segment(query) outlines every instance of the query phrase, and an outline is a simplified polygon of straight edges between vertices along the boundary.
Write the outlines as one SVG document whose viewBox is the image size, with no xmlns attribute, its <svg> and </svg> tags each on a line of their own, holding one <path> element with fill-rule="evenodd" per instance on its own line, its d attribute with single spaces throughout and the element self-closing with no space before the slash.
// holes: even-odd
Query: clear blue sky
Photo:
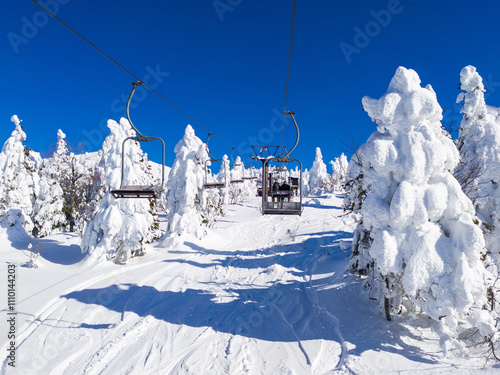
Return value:
<svg viewBox="0 0 500 375">
<path fill-rule="evenodd" d="M 295 112 L 301 131 L 300 142 L 293 154 L 309 169 L 317 146 L 321 147 L 325 163 L 350 149 L 344 145 L 347 139 L 363 143 L 376 128 L 362 108 L 361 99 L 366 95 L 378 98 L 383 95 L 397 67 L 401 65 L 416 70 L 424 84 L 432 84 L 445 113 L 445 122 L 460 118 L 456 100 L 461 68 L 470 64 L 477 67 L 487 86 L 487 104 L 500 107 L 500 43 L 499 36 L 500 3 L 486 0 L 472 1 L 393 0 L 389 1 L 315 0 L 298 0 L 287 108 Z M 138 1 L 42 0 L 62 19 L 139 77 L 144 78 L 162 94 L 207 127 L 244 152 L 250 143 L 281 144 L 280 117 L 275 114 L 283 109 L 293 0 L 212 0 Z M 47 19 L 30 0 L 3 0 L 0 5 L 2 91 L 0 110 L 0 145 L 7 139 L 14 127 L 9 118 L 15 113 L 22 119 L 28 139 L 26 145 L 44 154 L 55 143 L 57 130 L 62 129 L 72 143 L 86 142 L 88 151 L 97 151 L 108 132 L 105 123 L 110 118 L 117 120 L 125 115 L 123 102 L 129 93 L 133 79 L 53 19 Z M 182 136 L 185 126 L 190 123 L 201 140 L 206 140 L 207 131 L 150 92 L 141 91 L 131 112 L 132 120 L 145 135 L 162 137 L 167 144 L 166 161 L 170 165 L 174 159 L 173 147 Z M 213 137 L 209 146 L 215 157 L 231 152 L 231 146 Z M 291 146 L 296 138 L 293 128 L 287 123 L 283 144 Z M 144 148 L 158 161 L 160 146 L 152 144 Z"/>
</svg>

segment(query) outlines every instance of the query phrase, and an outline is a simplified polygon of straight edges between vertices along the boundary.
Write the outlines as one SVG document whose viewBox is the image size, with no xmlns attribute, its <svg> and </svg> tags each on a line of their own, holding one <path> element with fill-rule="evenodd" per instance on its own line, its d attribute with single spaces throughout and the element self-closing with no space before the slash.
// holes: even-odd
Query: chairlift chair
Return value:
<svg viewBox="0 0 500 375">
<path fill-rule="evenodd" d="M 209 131 L 206 143 L 206 150 L 208 154 L 209 158 L 205 162 L 204 167 L 205 165 L 205 175 L 204 188 L 209 189 L 220 188 L 224 188 L 226 185 L 226 176 L 223 177 L 225 177 L 223 182 L 215 181 L 209 181 L 209 175 L 211 175 L 211 171 L 208 167 L 208 163 L 217 162 L 223 160 L 221 159 L 215 159 L 210 152 L 208 146 L 208 142 L 210 138 L 210 136 L 214 133 L 210 132 Z"/>
<path fill-rule="evenodd" d="M 302 163 L 297 159 L 288 158 L 298 144 L 299 138 L 299 129 L 294 117 L 294 112 L 287 111 L 285 114 L 289 114 L 292 118 L 297 133 L 297 137 L 294 145 L 291 150 L 280 156 L 274 156 L 262 157 L 262 149 L 258 152 L 254 149 L 256 155 L 253 159 L 262 161 L 262 215 L 301 215 L 302 211 Z M 273 191 L 271 183 L 274 182 L 273 174 L 280 171 L 279 167 L 272 172 L 270 177 L 268 174 L 269 162 L 279 163 L 282 170 L 286 169 L 286 165 L 293 162 L 299 163 L 299 172 L 298 189 L 297 193 L 298 201 L 292 201 L 294 196 L 293 193 L 292 184 L 289 184 L 289 189 L 285 190 L 277 190 Z M 268 201 L 270 196 L 273 201 Z"/>
<path fill-rule="evenodd" d="M 263 164 L 264 169 L 267 169 L 269 162 L 284 162 L 288 163 L 297 162 L 300 167 L 299 185 L 296 192 L 290 180 L 286 179 L 285 182 L 289 188 L 285 189 L 273 190 L 271 184 L 271 189 L 263 187 L 262 202 L 262 214 L 297 215 L 301 215 L 302 211 L 302 196 L 301 192 L 302 188 L 301 184 L 302 176 L 302 165 L 300 161 L 301 160 L 281 157 L 280 160 L 274 159 L 265 160 Z M 271 173 L 271 179 L 268 178 L 268 181 L 272 182 L 276 179 Z M 293 197 L 298 197 L 299 201 L 293 201 Z M 272 197 L 272 201 L 269 201 L 268 197 Z"/>
<path fill-rule="evenodd" d="M 133 82 L 133 87 L 128 99 L 126 109 L 126 116 L 132 128 L 136 133 L 136 136 L 128 137 L 122 142 L 121 180 L 120 189 L 111 189 L 111 194 L 116 198 L 158 198 L 160 195 L 163 188 L 165 175 L 165 143 L 160 137 L 148 137 L 141 134 L 131 121 L 129 111 L 130 103 L 134 93 L 138 85 L 142 84 L 142 81 Z M 150 185 L 124 185 L 125 169 L 125 143 L 130 140 L 141 142 L 149 142 L 155 140 L 159 140 L 162 144 L 162 174 L 160 186 Z"/>
<path fill-rule="evenodd" d="M 235 147 L 233 147 L 231 153 L 231 160 L 233 163 L 233 168 L 237 168 L 240 167 L 241 169 L 241 177 L 237 179 L 233 179 L 231 174 L 231 178 L 230 183 L 232 184 L 236 184 L 243 183 L 244 181 L 244 175 L 245 171 L 243 162 L 237 163 L 234 161 L 233 156 L 234 151 Z"/>
</svg>

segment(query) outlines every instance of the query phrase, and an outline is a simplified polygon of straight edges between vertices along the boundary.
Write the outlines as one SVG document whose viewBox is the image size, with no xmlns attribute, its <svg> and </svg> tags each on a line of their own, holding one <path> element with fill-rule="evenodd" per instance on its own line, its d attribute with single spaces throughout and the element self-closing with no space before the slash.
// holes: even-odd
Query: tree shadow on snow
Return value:
<svg viewBox="0 0 500 375">
<path fill-rule="evenodd" d="M 18 250 L 28 250 L 28 246 L 32 241 L 32 239 L 26 231 L 22 225 L 24 221 L 23 215 L 20 209 L 10 209 L 6 215 L 5 213 L 5 217 L 0 217 L 0 226 L 1 230 L 7 234 L 7 238 L 9 242 L 12 247 Z M 12 219 L 17 217 L 17 220 Z M 11 225 L 9 221 L 13 223 Z"/>
<path fill-rule="evenodd" d="M 65 265 L 71 265 L 75 264 L 79 262 L 85 258 L 86 254 L 82 253 L 80 246 L 76 245 L 77 244 L 65 245 L 60 242 L 50 239 L 40 239 L 36 242 L 38 242 L 40 247 L 42 248 L 40 252 L 40 256 L 51 263 Z"/>
<path fill-rule="evenodd" d="M 304 202 L 303 201 L 303 205 L 305 208 L 310 207 L 318 209 L 323 209 L 338 210 L 342 210 L 342 207 L 337 206 L 325 205 L 321 204 L 319 200 L 317 199 L 311 199 L 310 201 Z"/>
<path fill-rule="evenodd" d="M 404 319 L 395 316 L 392 322 L 387 321 L 382 311 L 378 312 L 377 302 L 369 300 L 357 277 L 351 275 L 345 277 L 345 284 L 335 291 L 326 291 L 320 298 L 321 304 L 330 314 L 335 315 L 340 322 L 340 330 L 345 341 L 355 345 L 348 353 L 359 356 L 366 351 L 388 352 L 400 355 L 412 361 L 421 363 L 434 364 L 439 362 L 439 358 L 434 358 L 426 351 L 405 341 L 404 336 L 418 343 L 421 339 L 401 324 Z M 384 369 L 379 369 L 382 374 Z"/>
<path fill-rule="evenodd" d="M 36 318 L 32 322 L 38 325 L 42 325 L 47 327 L 58 328 L 79 328 L 100 330 L 107 329 L 111 329 L 117 326 L 115 323 L 96 323 L 92 324 L 80 322 L 73 322 L 65 320 L 59 319 L 43 319 Z"/>
<path fill-rule="evenodd" d="M 368 350 L 396 353 L 417 362 L 434 363 L 438 361 L 418 348 L 403 342 L 401 336 L 413 337 L 409 331 L 396 322 L 387 322 L 382 314 L 378 314 L 370 303 L 357 278 L 344 276 L 347 253 L 341 250 L 335 241 L 349 237 L 349 232 L 334 232 L 319 238 L 312 237 L 300 243 L 293 242 L 255 251 L 222 251 L 203 248 L 194 244 L 185 244 L 202 253 L 213 255 L 216 259 L 207 264 L 190 260 L 174 259 L 164 261 L 188 264 L 198 269 L 215 266 L 243 268 L 263 273 L 275 272 L 279 276 L 280 270 L 270 266 L 281 265 L 300 280 L 279 280 L 258 286 L 246 284 L 216 291 L 193 289 L 179 291 L 159 290 L 151 286 L 131 284 L 116 284 L 106 288 L 75 291 L 63 297 L 73 299 L 85 304 L 101 305 L 124 316 L 130 313 L 143 317 L 150 316 L 167 323 L 197 327 L 210 327 L 215 331 L 275 342 L 299 342 L 309 340 L 325 340 L 339 343 L 347 351 L 346 341 L 354 346 L 347 354 L 359 355 Z"/>
<path fill-rule="evenodd" d="M 266 288 L 231 289 L 226 291 L 235 298 L 224 302 L 220 296 L 205 290 L 189 289 L 182 291 L 161 291 L 151 286 L 130 284 L 114 285 L 106 288 L 75 291 L 62 297 L 73 299 L 85 304 L 94 304 L 103 306 L 124 316 L 133 313 L 141 317 L 151 316 L 158 320 L 174 324 L 195 327 L 209 327 L 216 331 L 235 335 L 275 342 L 302 342 L 308 340 L 323 340 L 336 342 L 345 347 L 345 341 L 355 345 L 347 354 L 359 355 L 368 350 L 396 353 L 416 362 L 429 363 L 438 363 L 435 359 L 431 358 L 417 347 L 409 345 L 402 341 L 399 335 L 407 332 L 362 307 L 359 295 L 359 284 L 351 283 L 341 288 L 332 288 L 317 292 L 318 301 L 331 300 L 331 304 L 327 309 L 322 303 L 318 304 L 313 303 L 307 290 L 311 286 L 304 282 L 293 281 L 286 284 L 278 283 Z M 98 324 L 83 323 L 77 328 L 100 328 Z M 328 280 L 315 280 L 321 284 L 326 284 Z M 339 328 L 332 316 L 336 317 L 340 322 Z M 103 295 L 114 296 L 102 300 Z M 102 328 L 113 328 L 110 324 Z"/>
<path fill-rule="evenodd" d="M 196 327 L 210 327 L 217 331 L 270 341 L 291 342 L 299 340 L 320 339 L 339 341 L 333 328 L 324 323 L 303 291 L 301 283 L 296 282 L 288 284 L 275 284 L 272 288 L 227 290 L 238 297 L 229 302 L 220 302 L 218 296 L 204 290 L 188 289 L 182 292 L 160 291 L 151 286 L 123 285 L 113 285 L 107 288 L 76 291 L 63 296 L 68 299 L 74 299 L 86 304 L 100 304 L 113 311 L 124 314 L 134 313 L 141 317 L 152 316 L 156 319 L 175 324 Z M 110 293 L 118 298 L 99 303 L 99 294 Z M 124 304 L 119 301 L 128 297 L 132 297 Z"/>
<path fill-rule="evenodd" d="M 321 232 L 313 232 L 301 234 L 296 235 L 296 237 L 313 236 L 319 236 L 323 237 L 326 235 L 334 235 L 334 236 L 333 240 L 352 239 L 353 235 L 352 232 L 338 231 L 325 231 Z M 331 238 L 328 240 L 332 240 Z M 322 242 L 326 242 L 326 239 L 325 241 Z"/>
<path fill-rule="evenodd" d="M 304 275 L 308 274 L 312 266 L 319 257 L 331 256 L 334 252 L 345 258 L 349 254 L 340 250 L 338 246 L 338 241 L 343 239 L 352 238 L 352 233 L 341 231 L 333 231 L 329 232 L 317 233 L 321 237 L 311 237 L 299 242 L 292 241 L 266 248 L 254 250 L 218 250 L 203 248 L 193 243 L 185 242 L 184 244 L 202 254 L 215 256 L 216 260 L 212 263 L 200 263 L 179 259 L 170 259 L 163 261 L 169 263 L 183 263 L 197 265 L 203 268 L 219 265 L 225 267 L 232 267 L 248 269 L 266 269 L 274 265 L 278 265 L 288 268 L 296 269 L 296 274 Z"/>
<path fill-rule="evenodd" d="M 22 225 L 24 220 L 21 210 L 17 209 L 10 209 L 8 213 L 9 219 L 5 218 L 0 218 L 0 230 L 5 232 L 10 245 L 17 250 L 30 251 L 29 245 L 32 244 L 31 251 L 39 253 L 42 258 L 52 263 L 64 265 L 71 265 L 80 262 L 86 255 L 82 254 L 80 246 L 75 244 L 67 245 L 63 244 L 66 239 L 59 241 L 47 238 L 33 238 L 28 234 Z M 13 223 L 13 225 L 8 224 L 10 219 Z M 11 219 L 16 217 L 18 221 Z"/>
</svg>

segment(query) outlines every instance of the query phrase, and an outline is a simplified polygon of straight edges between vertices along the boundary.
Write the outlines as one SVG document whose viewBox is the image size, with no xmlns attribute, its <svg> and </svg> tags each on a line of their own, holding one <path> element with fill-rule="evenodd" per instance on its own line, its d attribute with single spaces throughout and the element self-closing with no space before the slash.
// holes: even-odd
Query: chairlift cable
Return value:
<svg viewBox="0 0 500 375">
<path fill-rule="evenodd" d="M 124 71 L 131 76 L 137 81 L 141 81 L 138 77 L 99 48 L 58 17 L 45 7 L 35 0 L 30 0 L 39 7 L 49 15 L 68 29 L 112 62 Z M 147 84 L 143 80 L 142 82 L 143 85 L 155 94 L 173 107 L 196 123 L 207 131 L 211 132 L 211 130 L 209 129 L 190 115 Z M 232 144 L 220 136 L 212 132 L 214 135 L 224 142 L 231 146 L 233 146 Z"/>
<path fill-rule="evenodd" d="M 285 116 L 287 109 L 287 100 L 289 81 L 291 61 L 293 41 L 294 26 L 297 0 L 294 0 L 293 9 L 291 29 L 290 43 L 289 50 L 288 64 L 287 73 L 286 83 L 285 96 L 283 116 L 282 127 L 281 137 L 281 141 L 280 146 L 284 145 L 283 144 L 284 126 L 285 120 Z"/>
</svg>

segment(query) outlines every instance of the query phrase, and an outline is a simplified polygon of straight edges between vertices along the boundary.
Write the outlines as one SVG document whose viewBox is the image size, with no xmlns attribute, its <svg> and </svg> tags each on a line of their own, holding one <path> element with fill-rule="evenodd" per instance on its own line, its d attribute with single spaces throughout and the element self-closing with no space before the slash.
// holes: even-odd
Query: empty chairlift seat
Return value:
<svg viewBox="0 0 500 375">
<path fill-rule="evenodd" d="M 111 189 L 111 194 L 116 198 L 158 198 L 162 190 L 164 182 L 165 158 L 165 143 L 161 138 L 155 137 L 148 137 L 141 134 L 133 124 L 130 118 L 129 109 L 131 100 L 135 91 L 136 87 L 143 83 L 140 81 L 133 83 L 133 88 L 127 101 L 126 112 L 127 118 L 133 130 L 136 132 L 137 136 L 132 136 L 125 139 L 122 144 L 121 177 L 121 184 L 119 189 Z M 124 184 L 125 178 L 125 144 L 130 140 L 140 142 L 149 142 L 155 140 L 161 141 L 162 145 L 162 174 L 160 186 L 148 185 L 128 185 Z"/>
</svg>

